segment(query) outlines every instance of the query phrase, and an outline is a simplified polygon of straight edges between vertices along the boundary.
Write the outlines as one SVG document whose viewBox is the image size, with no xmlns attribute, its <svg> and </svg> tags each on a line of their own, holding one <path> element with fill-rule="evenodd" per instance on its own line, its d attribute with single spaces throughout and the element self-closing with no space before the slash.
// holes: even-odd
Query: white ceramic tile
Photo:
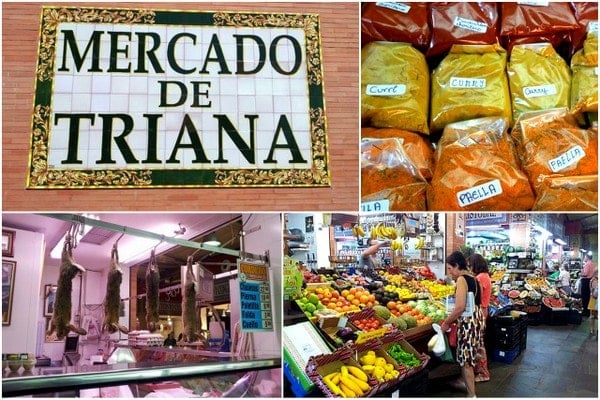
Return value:
<svg viewBox="0 0 600 400">
<path fill-rule="evenodd" d="M 158 32 L 161 36 L 161 46 L 154 53 L 165 73 L 156 73 L 146 55 L 144 64 L 149 74 L 97 73 L 84 72 L 91 66 L 91 58 L 87 57 L 80 72 L 57 73 L 54 81 L 53 110 L 62 112 L 123 113 L 132 115 L 134 119 L 134 130 L 126 139 L 136 158 L 142 160 L 146 155 L 148 121 L 142 114 L 149 113 L 163 115 L 158 121 L 158 158 L 164 162 L 151 168 L 214 168 L 220 166 L 194 164 L 195 154 L 192 149 L 182 148 L 176 153 L 182 164 L 165 164 L 164 160 L 170 157 L 186 114 L 190 117 L 204 150 L 211 161 L 217 158 L 220 150 L 230 162 L 221 167 L 260 168 L 287 168 L 291 157 L 287 149 L 276 150 L 278 165 L 264 164 L 281 118 L 288 118 L 294 136 L 305 157 L 310 157 L 310 128 L 307 113 L 309 101 L 306 78 L 305 43 L 303 30 L 297 29 L 282 29 L 213 27 L 209 30 L 197 27 L 102 24 L 61 24 L 62 27 L 76 29 L 78 49 L 82 55 L 94 31 L 131 31 L 131 40 L 121 36 L 118 49 L 128 49 L 129 58 L 119 53 L 117 67 L 126 67 L 130 61 L 132 72 L 138 67 L 137 52 L 139 38 L 134 32 Z M 97 114 L 93 126 L 83 120 L 78 151 L 87 168 L 144 168 L 144 165 L 127 165 L 115 144 L 111 143 L 112 155 L 117 163 L 102 165 L 96 163 L 101 157 L 102 120 Z M 265 63 L 258 73 L 250 75 L 236 75 L 236 35 L 256 35 L 268 46 Z M 220 133 L 216 114 L 225 115 L 243 140 L 249 143 L 250 126 L 245 114 L 260 114 L 254 122 L 255 136 L 256 165 L 249 165 L 226 132 Z M 182 82 L 187 90 L 187 98 L 182 105 L 175 107 L 160 107 L 161 88 L 159 82 L 164 80 Z M 68 120 L 53 128 L 54 139 L 50 143 L 49 161 L 57 164 L 66 156 L 68 135 Z M 291 76 L 280 74 L 271 66 L 275 63 L 285 70 L 289 70 L 295 61 L 294 49 L 287 39 L 280 39 L 274 59 L 269 52 L 273 39 L 282 35 L 292 35 L 302 46 L 302 64 L 298 72 Z M 199 73 L 207 57 L 215 57 L 215 49 L 208 51 L 213 32 L 218 32 L 220 48 L 225 55 L 227 68 L 232 74 L 219 74 L 221 67 L 217 61 L 208 62 L 208 74 Z M 168 65 L 167 50 L 169 39 L 183 30 L 196 38 L 182 37 L 175 46 L 175 58 L 182 68 L 195 70 L 193 74 L 180 75 Z M 254 39 L 246 38 L 244 42 L 244 70 L 251 70 L 258 66 L 259 52 Z M 201 95 L 198 100 L 202 103 L 211 102 L 211 107 L 194 107 L 193 81 L 211 81 L 207 98 Z M 101 39 L 100 64 L 104 70 L 108 67 L 111 50 L 110 35 L 104 33 Z M 181 94 L 178 86 L 172 84 L 166 87 L 168 103 L 178 100 Z M 123 129 L 122 121 L 114 121 L 113 135 L 119 135 Z M 190 143 L 189 132 L 184 130 L 182 144 Z M 222 133 L 224 148 L 219 150 L 219 137 Z M 152 46 L 152 38 L 147 38 L 146 49 Z M 286 139 L 280 131 L 279 143 Z M 62 44 L 57 47 L 62 57 Z"/>
</svg>

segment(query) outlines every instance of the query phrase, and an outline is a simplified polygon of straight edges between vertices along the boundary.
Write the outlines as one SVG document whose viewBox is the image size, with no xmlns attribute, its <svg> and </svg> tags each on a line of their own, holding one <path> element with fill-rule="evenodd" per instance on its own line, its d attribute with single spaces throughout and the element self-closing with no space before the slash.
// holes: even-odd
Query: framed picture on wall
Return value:
<svg viewBox="0 0 600 400">
<path fill-rule="evenodd" d="M 14 240 L 16 233 L 15 231 L 7 230 L 2 229 L 2 256 L 5 257 L 13 257 L 14 255 L 13 247 L 14 243 Z"/>
<path fill-rule="evenodd" d="M 16 261 L 11 261 L 3 260 L 2 263 L 2 325 L 10 325 L 11 320 L 13 296 L 14 294 L 14 285 L 16 269 Z"/>
<path fill-rule="evenodd" d="M 49 284 L 45 286 L 44 294 L 45 292 L 44 301 L 44 316 L 51 317 L 53 314 L 54 306 L 56 295 L 57 286 Z"/>
</svg>

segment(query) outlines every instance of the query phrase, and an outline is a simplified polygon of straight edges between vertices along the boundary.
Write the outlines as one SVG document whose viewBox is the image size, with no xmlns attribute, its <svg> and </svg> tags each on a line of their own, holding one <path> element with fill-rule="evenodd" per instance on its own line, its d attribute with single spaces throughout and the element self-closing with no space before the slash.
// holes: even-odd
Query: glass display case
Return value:
<svg viewBox="0 0 600 400">
<path fill-rule="evenodd" d="M 66 397 L 281 397 L 281 355 L 241 356 L 230 353 L 198 350 L 191 348 L 171 348 L 159 347 L 131 348 L 127 346 L 118 346 L 107 360 L 118 362 L 105 364 L 51 367 L 34 367 L 26 371 L 22 367 L 15 371 L 6 368 L 3 372 L 2 387 L 2 397 L 23 396 Z M 111 357 L 120 351 L 119 357 Z M 134 362 L 123 362 L 129 359 Z"/>
</svg>

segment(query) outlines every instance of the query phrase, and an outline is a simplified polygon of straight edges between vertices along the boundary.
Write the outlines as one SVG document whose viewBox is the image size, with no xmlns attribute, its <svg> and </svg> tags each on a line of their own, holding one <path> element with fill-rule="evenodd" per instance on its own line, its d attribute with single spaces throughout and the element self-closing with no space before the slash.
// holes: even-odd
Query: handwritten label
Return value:
<svg viewBox="0 0 600 400">
<path fill-rule="evenodd" d="M 489 182 L 467 189 L 461 191 L 457 193 L 458 206 L 465 207 L 476 203 L 496 196 L 502 194 L 502 187 L 500 181 L 496 179 Z"/>
<path fill-rule="evenodd" d="M 577 145 L 568 150 L 568 151 L 553 159 L 549 160 L 549 165 L 551 170 L 556 173 L 569 167 L 575 164 L 580 160 L 585 157 L 586 154 L 581 146 Z"/>
<path fill-rule="evenodd" d="M 366 86 L 366 94 L 372 96 L 400 96 L 406 94 L 406 85 L 402 84 L 371 84 Z"/>
<path fill-rule="evenodd" d="M 546 7 L 550 4 L 549 3 L 548 1 L 519 1 L 521 2 L 517 2 L 517 4 L 531 6 Z"/>
<path fill-rule="evenodd" d="M 527 98 L 542 97 L 556 95 L 557 91 L 555 84 L 545 84 L 547 85 L 529 86 L 523 88 L 523 95 Z"/>
<path fill-rule="evenodd" d="M 386 2 L 377 2 L 376 4 L 377 6 L 386 8 L 401 12 L 407 14 L 410 10 L 410 6 L 404 3 Z"/>
<path fill-rule="evenodd" d="M 457 16 L 454 21 L 454 26 L 460 28 L 480 33 L 484 33 L 487 31 L 488 27 L 486 23 L 481 22 L 460 17 Z"/>
<path fill-rule="evenodd" d="M 389 200 L 376 200 L 378 201 L 363 202 L 361 205 L 361 211 L 364 212 L 376 212 L 389 211 L 389 207 L 390 203 Z"/>
<path fill-rule="evenodd" d="M 473 78 L 455 77 L 451 77 L 450 80 L 449 85 L 451 88 L 470 89 L 484 89 L 486 86 L 486 79 L 480 78 Z"/>
</svg>

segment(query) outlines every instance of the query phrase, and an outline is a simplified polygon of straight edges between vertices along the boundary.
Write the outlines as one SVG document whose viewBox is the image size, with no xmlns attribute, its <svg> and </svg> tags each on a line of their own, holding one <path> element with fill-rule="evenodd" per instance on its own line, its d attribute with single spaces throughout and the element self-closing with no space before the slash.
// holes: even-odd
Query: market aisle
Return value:
<svg viewBox="0 0 600 400">
<path fill-rule="evenodd" d="M 488 382 L 476 384 L 477 397 L 561 397 L 598 398 L 598 340 L 596 336 L 589 336 L 589 321 L 585 318 L 581 325 L 550 326 L 546 325 L 528 326 L 527 347 L 512 364 L 493 362 L 489 363 L 492 379 Z M 445 383 L 446 379 L 430 379 L 428 387 L 428 395 L 434 397 L 463 397 L 464 394 L 451 388 Z"/>
</svg>

